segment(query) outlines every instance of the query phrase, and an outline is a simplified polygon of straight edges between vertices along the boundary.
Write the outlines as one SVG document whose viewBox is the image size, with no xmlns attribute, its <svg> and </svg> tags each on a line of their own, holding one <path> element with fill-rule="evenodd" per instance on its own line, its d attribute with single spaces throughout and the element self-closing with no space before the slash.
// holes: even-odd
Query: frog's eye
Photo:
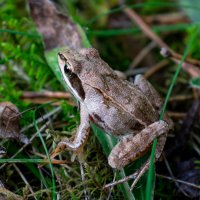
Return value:
<svg viewBox="0 0 200 200">
<path fill-rule="evenodd" d="M 66 63 L 64 66 L 64 71 L 67 75 L 68 74 L 71 72 L 68 67 Z"/>
</svg>

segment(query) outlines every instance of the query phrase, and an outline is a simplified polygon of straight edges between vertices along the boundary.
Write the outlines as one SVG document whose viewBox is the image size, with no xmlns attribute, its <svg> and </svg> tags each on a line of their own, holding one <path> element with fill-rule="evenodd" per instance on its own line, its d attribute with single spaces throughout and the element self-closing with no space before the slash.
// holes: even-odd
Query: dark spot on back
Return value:
<svg viewBox="0 0 200 200">
<path fill-rule="evenodd" d="M 132 124 L 134 125 L 129 128 L 134 131 L 139 131 L 145 128 L 143 125 L 138 122 L 134 123 L 136 124 Z"/>
<path fill-rule="evenodd" d="M 99 121 L 103 123 L 104 123 L 104 122 L 99 115 L 98 115 L 94 113 L 93 115 L 93 119 L 94 118 Z"/>
</svg>

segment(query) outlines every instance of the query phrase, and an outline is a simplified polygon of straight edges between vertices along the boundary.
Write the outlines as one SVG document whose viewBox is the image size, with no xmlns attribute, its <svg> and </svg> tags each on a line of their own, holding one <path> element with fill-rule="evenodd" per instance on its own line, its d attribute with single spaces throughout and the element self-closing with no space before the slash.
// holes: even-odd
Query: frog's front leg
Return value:
<svg viewBox="0 0 200 200">
<path fill-rule="evenodd" d="M 83 148 L 86 143 L 90 132 L 89 115 L 84 105 L 82 103 L 80 106 L 80 117 L 81 119 L 80 124 L 76 133 L 75 137 L 72 138 L 74 139 L 66 139 L 58 143 L 57 147 L 56 148 L 51 154 L 51 158 L 53 158 L 61 152 L 66 149 L 70 150 L 76 153 L 76 154 L 80 154 L 82 152 Z"/>
<path fill-rule="evenodd" d="M 122 168 L 133 161 L 139 158 L 143 155 L 149 150 L 152 145 L 154 139 L 158 137 L 158 141 L 156 149 L 155 157 L 155 161 L 159 158 L 162 152 L 166 139 L 169 128 L 168 124 L 164 121 L 160 120 L 162 121 L 155 122 L 134 136 L 134 135 L 125 136 L 114 148 L 111 152 L 108 159 L 109 165 L 113 168 L 120 169 Z M 135 179 L 134 184 L 135 185 L 142 175 L 148 170 L 149 166 L 149 158 L 146 163 L 139 169 Z"/>
</svg>

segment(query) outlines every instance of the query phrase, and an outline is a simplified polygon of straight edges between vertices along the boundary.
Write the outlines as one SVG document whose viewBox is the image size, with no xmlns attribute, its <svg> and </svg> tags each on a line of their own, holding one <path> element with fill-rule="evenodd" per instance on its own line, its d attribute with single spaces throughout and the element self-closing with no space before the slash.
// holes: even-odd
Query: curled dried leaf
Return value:
<svg viewBox="0 0 200 200">
<path fill-rule="evenodd" d="M 18 109 L 13 103 L 9 102 L 1 102 L 0 105 L 0 138 L 5 139 L 15 139 L 19 140 L 24 143 L 28 143 L 28 138 L 22 134 L 20 134 L 20 127 L 19 123 L 20 117 L 20 113 Z"/>
<path fill-rule="evenodd" d="M 19 138 L 20 130 L 19 122 L 20 116 L 19 110 L 18 109 L 15 105 L 10 102 L 3 102 L 1 103 L 0 104 L 0 137 L 5 139 L 10 138 Z"/>
<path fill-rule="evenodd" d="M 70 18 L 69 16 L 62 15 L 62 14 L 58 12 L 55 6 L 51 1 L 47 0 L 42 0 L 38 1 L 34 0 L 29 0 L 30 14 L 32 18 L 36 25 L 37 29 L 43 37 L 46 50 L 50 50 L 57 47 L 67 46 L 73 49 L 76 49 L 81 48 L 82 44 L 81 37 L 78 31 L 77 27 Z"/>
</svg>

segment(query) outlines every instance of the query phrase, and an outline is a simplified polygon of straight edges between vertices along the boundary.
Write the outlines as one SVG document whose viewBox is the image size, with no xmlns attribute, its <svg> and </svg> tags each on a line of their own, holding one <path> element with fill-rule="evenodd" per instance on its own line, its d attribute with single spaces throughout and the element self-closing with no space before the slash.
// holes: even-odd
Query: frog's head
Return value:
<svg viewBox="0 0 200 200">
<path fill-rule="evenodd" d="M 58 59 L 59 67 L 65 82 L 68 86 L 73 94 L 79 101 L 83 101 L 85 97 L 85 94 L 83 86 L 84 85 L 83 81 L 87 79 L 88 79 L 88 72 L 91 71 L 95 70 L 92 64 L 97 62 L 94 60 L 99 60 L 100 58 L 97 50 L 93 48 L 84 48 L 77 51 L 65 48 L 58 53 Z"/>
<path fill-rule="evenodd" d="M 62 49 L 58 54 L 58 58 L 59 68 L 60 70 L 64 80 L 71 92 L 75 97 L 75 98 L 81 102 L 83 101 L 85 97 L 85 93 L 83 88 L 81 79 L 79 78 L 79 74 L 81 70 L 82 67 L 81 62 L 83 59 L 82 55 L 77 52 L 73 50 L 67 49 Z"/>
<path fill-rule="evenodd" d="M 62 74 L 67 73 L 73 73 L 80 77 L 81 75 L 81 73 L 83 73 L 88 70 L 89 67 L 91 71 L 92 69 L 90 67 L 91 63 L 95 63 L 96 58 L 98 60 L 100 59 L 99 54 L 97 50 L 93 48 L 84 48 L 80 49 L 77 51 L 65 48 L 58 53 L 58 58 L 60 70 L 61 70 Z"/>
</svg>

